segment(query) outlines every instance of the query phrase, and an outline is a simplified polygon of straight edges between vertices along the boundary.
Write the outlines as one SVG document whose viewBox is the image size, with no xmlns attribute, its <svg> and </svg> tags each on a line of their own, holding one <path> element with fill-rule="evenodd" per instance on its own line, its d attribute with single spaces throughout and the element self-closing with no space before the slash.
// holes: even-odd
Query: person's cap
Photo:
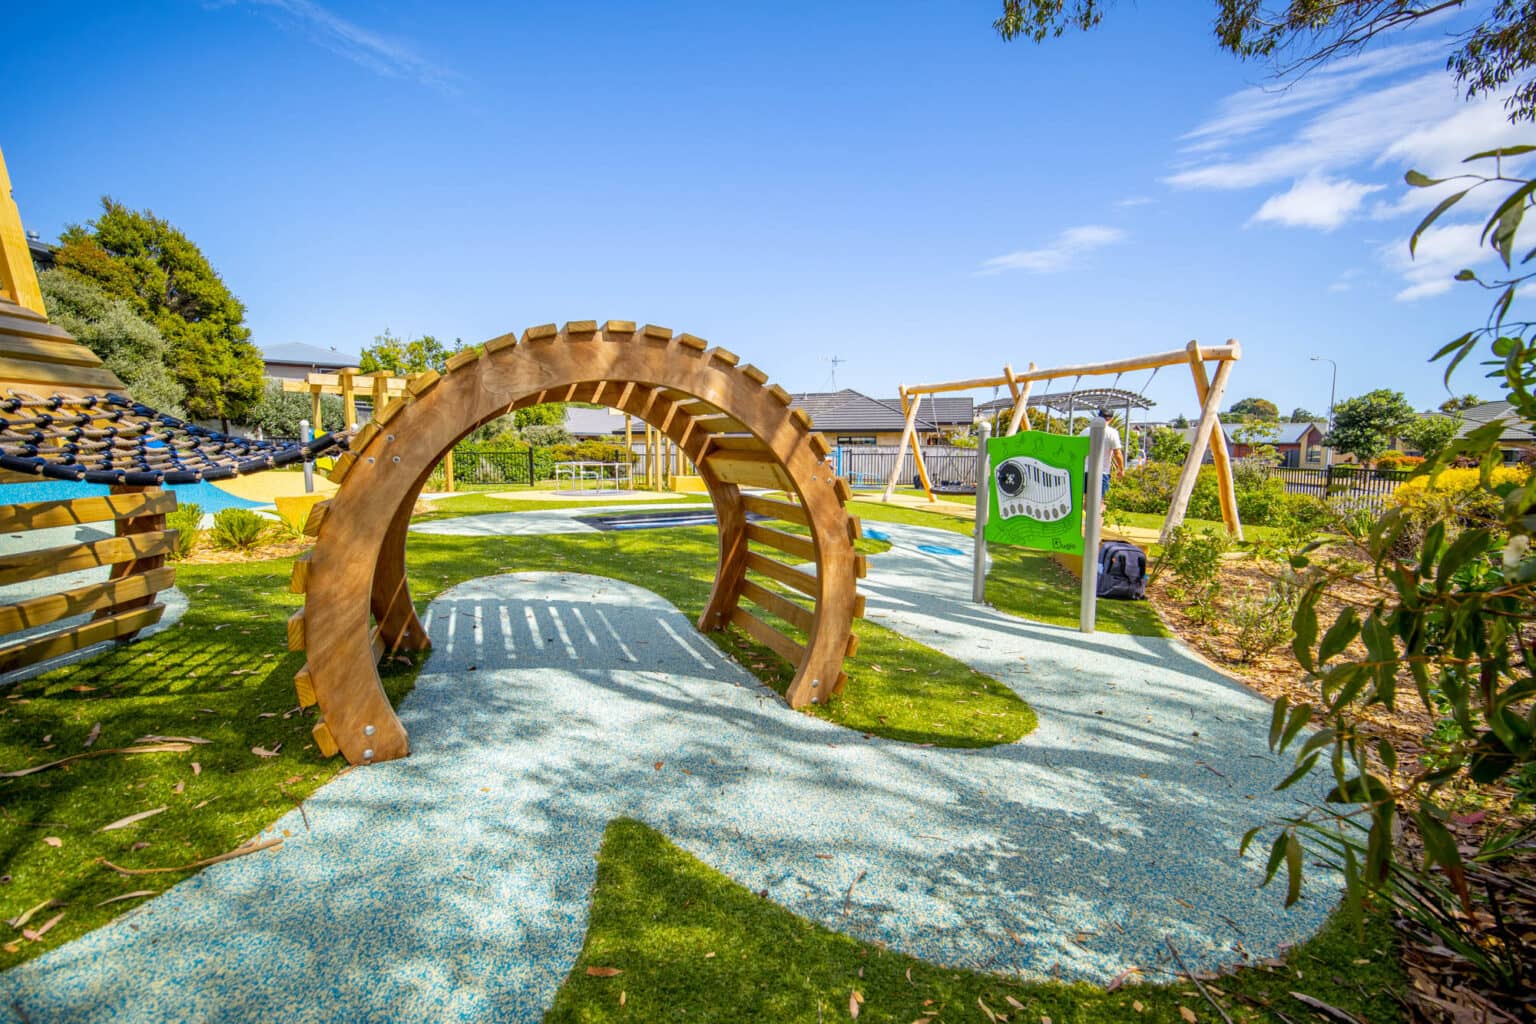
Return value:
<svg viewBox="0 0 1536 1024">
<path fill-rule="evenodd" d="M 1097 415 L 1101 418 L 1108 420 L 1112 418 L 1112 413 L 1108 410 L 1101 408 L 1097 411 Z"/>
</svg>

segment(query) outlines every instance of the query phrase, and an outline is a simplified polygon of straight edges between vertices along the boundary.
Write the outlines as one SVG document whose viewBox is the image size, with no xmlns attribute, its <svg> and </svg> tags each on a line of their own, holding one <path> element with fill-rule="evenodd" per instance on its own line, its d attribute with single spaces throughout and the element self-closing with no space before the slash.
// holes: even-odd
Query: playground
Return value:
<svg viewBox="0 0 1536 1024">
<path fill-rule="evenodd" d="M 444 1020 L 761 1019 L 1052 1019 L 1263 1020 L 1315 960 L 1343 972 L 1309 989 L 1372 1020 L 1391 1012 L 1395 974 L 1383 919 L 1339 910 L 1340 875 L 1314 864 L 1287 902 L 1265 885 L 1278 860 L 1238 848 L 1238 837 L 1326 795 L 1318 776 L 1278 790 L 1292 766 L 1266 743 L 1271 704 L 1190 650 L 1145 602 L 1092 602 L 1102 493 L 1082 460 L 1101 457 L 1102 419 L 1083 438 L 1020 430 L 1033 381 L 1187 365 L 1203 410 L 1168 518 L 1141 539 L 1176 540 L 1208 444 L 1216 462 L 1223 531 L 1243 535 L 1216 410 L 1241 346 L 1179 349 L 1132 362 L 1004 373 L 1015 402 L 1008 429 L 977 449 L 975 504 L 935 502 L 912 429 L 920 396 L 989 380 L 903 389 L 907 434 L 925 491 L 857 499 L 812 420 L 765 372 L 728 349 L 658 325 L 590 320 L 535 326 L 457 352 L 438 371 L 372 379 L 372 415 L 357 415 L 358 379 L 312 375 L 312 398 L 334 386 L 348 402 L 342 422 L 292 443 L 238 437 L 162 413 L 123 394 L 114 373 L 49 320 L 25 263 L 0 246 L 0 371 L 9 374 L 0 430 L 7 545 L 0 558 L 7 669 L 32 669 L 0 692 L 1 891 L 11 935 L 0 947 L 0 1020 Z M 499 416 L 552 402 L 611 406 L 644 426 L 645 466 L 575 459 L 556 468 L 550 489 L 433 493 L 457 442 Z M 192 497 L 242 510 L 274 504 L 294 553 L 189 559 L 169 518 Z"/>
</svg>

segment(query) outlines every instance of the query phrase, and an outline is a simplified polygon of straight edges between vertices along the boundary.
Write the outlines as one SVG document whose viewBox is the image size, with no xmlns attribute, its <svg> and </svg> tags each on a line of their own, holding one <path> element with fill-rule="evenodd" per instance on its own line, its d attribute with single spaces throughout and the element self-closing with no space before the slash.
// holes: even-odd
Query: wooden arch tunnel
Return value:
<svg viewBox="0 0 1536 1024">
<path fill-rule="evenodd" d="M 410 378 L 406 394 L 385 406 L 359 430 L 331 476 L 341 489 L 313 511 L 305 528 L 318 542 L 294 567 L 292 590 L 306 594 L 304 607 L 289 620 L 289 648 L 308 653 L 295 682 L 301 703 L 321 708 L 315 739 L 327 755 L 340 751 L 352 764 L 389 760 L 409 753 L 408 738 L 381 685 L 376 665 L 387 652 L 429 648 L 406 583 L 405 550 L 411 512 L 433 469 L 458 440 L 485 422 L 525 406 L 551 401 L 606 404 L 642 419 L 672 439 L 698 468 L 720 521 L 717 576 L 698 625 L 705 632 L 737 626 L 797 669 L 785 696 L 793 708 L 828 700 L 844 686 L 843 660 L 855 650 L 852 621 L 864 612 L 855 584 L 866 566 L 853 547 L 861 528 L 845 507 L 850 492 L 827 458 L 828 446 L 804 412 L 790 407 L 790 395 L 736 355 L 690 335 L 622 321 L 582 321 L 506 335 L 452 357 L 443 375 L 432 371 Z M 764 611 L 805 636 L 803 644 L 760 617 Z M 742 492 L 744 487 L 788 492 L 790 501 Z M 797 525 L 787 530 L 748 516 Z M 790 556 L 782 561 L 763 552 L 764 548 Z M 813 563 L 813 573 L 793 562 Z"/>
</svg>

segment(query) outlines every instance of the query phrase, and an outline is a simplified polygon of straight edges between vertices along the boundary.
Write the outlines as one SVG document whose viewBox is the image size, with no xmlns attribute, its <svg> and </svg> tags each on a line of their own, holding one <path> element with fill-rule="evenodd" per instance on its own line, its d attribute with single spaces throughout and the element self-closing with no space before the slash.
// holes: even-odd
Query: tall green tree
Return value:
<svg viewBox="0 0 1536 1024">
<path fill-rule="evenodd" d="M 1328 438 L 1329 446 L 1340 452 L 1351 454 L 1363 462 L 1373 461 L 1389 448 L 1392 442 L 1408 425 L 1416 420 L 1415 412 L 1402 393 L 1388 389 L 1378 389 L 1340 402 L 1335 406 L 1334 427 Z"/>
<path fill-rule="evenodd" d="M 1257 397 L 1249 397 L 1236 402 L 1230 407 L 1229 413 L 1242 418 L 1264 422 L 1277 422 L 1279 418 L 1279 410 L 1276 404 L 1269 400 Z"/>
<path fill-rule="evenodd" d="M 387 328 L 382 334 L 375 337 L 374 344 L 365 348 L 360 355 L 359 367 L 364 373 L 387 372 L 398 375 L 408 375 L 433 370 L 442 372 L 451 356 L 465 346 L 458 339 L 451 350 L 432 335 L 424 335 L 410 340 L 396 336 Z"/>
<path fill-rule="evenodd" d="M 1442 402 L 1439 407 L 1440 411 L 1447 414 L 1457 414 L 1467 409 L 1473 408 L 1483 403 L 1482 399 L 1474 394 L 1469 393 L 1458 396 L 1454 396 Z"/>
<path fill-rule="evenodd" d="M 226 431 L 230 420 L 239 418 L 262 396 L 264 364 L 244 322 L 245 310 L 201 251 L 182 231 L 149 211 L 135 211 L 105 196 L 100 216 L 84 225 L 70 225 L 62 234 L 57 266 L 96 283 L 107 295 L 126 301 L 138 315 L 152 323 L 170 344 L 172 370 L 186 394 L 185 407 L 192 417 L 218 420 Z"/>
<path fill-rule="evenodd" d="M 1464 6 L 1464 0 L 1288 0 L 1282 3 L 1265 3 L 1261 0 L 1215 0 L 1214 34 L 1220 47 L 1239 58 L 1267 60 L 1282 76 L 1302 71 L 1336 57 L 1358 52 L 1375 37 Z M 1469 98 L 1503 92 L 1510 83 L 1518 83 L 1504 101 L 1511 122 L 1536 120 L 1536 4 L 1531 0 L 1497 0 L 1482 7 L 1482 19 L 1470 29 L 1453 37 L 1446 65 Z M 1023 37 L 1038 42 L 1076 30 L 1086 31 L 1099 25 L 1114 0 L 1003 0 L 1001 13 L 993 25 L 1005 41 Z"/>
<path fill-rule="evenodd" d="M 1291 423 L 1302 423 L 1315 422 L 1325 419 L 1302 407 L 1296 407 L 1291 413 L 1288 421 Z"/>
<path fill-rule="evenodd" d="M 185 390 L 169 368 L 170 347 L 158 328 L 137 313 L 128 301 L 108 295 L 98 284 L 69 270 L 51 269 L 39 275 L 41 290 L 51 320 L 96 354 L 123 382 L 133 398 L 173 415 L 184 415 Z"/>
<path fill-rule="evenodd" d="M 1459 432 L 1463 419 L 1458 415 L 1422 415 L 1401 428 L 1400 435 L 1426 458 L 1434 458 L 1444 451 Z"/>
</svg>

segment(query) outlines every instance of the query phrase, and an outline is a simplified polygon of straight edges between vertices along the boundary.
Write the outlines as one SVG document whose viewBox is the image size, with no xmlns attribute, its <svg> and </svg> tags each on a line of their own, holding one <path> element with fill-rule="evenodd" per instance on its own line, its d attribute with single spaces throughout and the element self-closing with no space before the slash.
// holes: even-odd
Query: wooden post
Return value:
<svg viewBox="0 0 1536 1024">
<path fill-rule="evenodd" d="M 371 375 L 372 387 L 371 399 L 374 417 L 377 417 L 388 401 L 388 385 L 389 373 L 381 371 Z"/>
<path fill-rule="evenodd" d="M 1223 428 L 1218 416 L 1215 424 L 1211 445 L 1213 463 L 1217 476 L 1219 498 L 1223 519 L 1229 533 L 1238 540 L 1243 540 L 1243 532 L 1235 495 L 1235 485 L 1232 472 L 1230 455 Z M 1210 386 L 1202 353 L 1198 341 L 1191 341 L 1188 346 L 1191 370 L 1197 395 L 1203 407 L 1210 393 Z"/>
<path fill-rule="evenodd" d="M 627 487 L 632 490 L 634 486 L 633 475 L 633 452 L 632 421 L 631 415 L 625 412 L 625 462 L 628 481 Z"/>
<path fill-rule="evenodd" d="M 19 305 L 46 317 L 46 311 L 42 298 L 20 214 L 12 196 L 12 188 L 2 155 L 0 155 L 0 293 Z"/>
<path fill-rule="evenodd" d="M 1190 452 L 1177 484 L 1159 542 L 1166 546 L 1171 540 L 1173 530 L 1182 523 L 1211 434 L 1217 420 L 1217 411 L 1234 362 L 1225 358 L 1219 363 L 1205 401 Z"/>
<path fill-rule="evenodd" d="M 908 421 L 914 428 L 909 436 L 920 483 L 924 491 L 927 501 L 931 503 L 935 501 L 921 448 L 921 442 L 915 429 L 915 421 L 923 396 L 917 396 L 913 401 L 912 414 Z"/>
<path fill-rule="evenodd" d="M 1016 397 L 1016 401 L 1012 412 L 1006 434 L 1010 436 L 1017 433 L 1021 427 L 1021 422 L 1025 421 L 1027 416 L 1027 405 L 1033 382 L 1032 380 L 1025 380 Z M 1032 360 L 1029 365 L 1029 372 L 1033 372 L 1038 368 Z"/>
<path fill-rule="evenodd" d="M 899 390 L 903 411 L 906 415 L 902 436 L 895 457 L 894 464 L 881 500 L 888 502 L 893 496 L 902 467 L 902 455 L 913 437 L 918 408 L 917 404 L 908 405 L 907 388 L 903 385 Z"/>
<path fill-rule="evenodd" d="M 345 428 L 350 431 L 357 429 L 357 420 L 355 386 L 354 374 L 358 371 L 354 368 L 345 368 L 339 371 L 340 386 L 343 403 L 343 411 Z"/>
<path fill-rule="evenodd" d="M 319 386 L 313 386 L 311 390 L 311 403 L 312 407 L 311 424 L 314 435 L 318 436 L 323 433 L 322 418 L 322 394 Z"/>
<path fill-rule="evenodd" d="M 455 489 L 454 454 L 451 447 L 446 452 L 442 464 L 444 471 L 445 491 L 452 493 Z"/>
</svg>

